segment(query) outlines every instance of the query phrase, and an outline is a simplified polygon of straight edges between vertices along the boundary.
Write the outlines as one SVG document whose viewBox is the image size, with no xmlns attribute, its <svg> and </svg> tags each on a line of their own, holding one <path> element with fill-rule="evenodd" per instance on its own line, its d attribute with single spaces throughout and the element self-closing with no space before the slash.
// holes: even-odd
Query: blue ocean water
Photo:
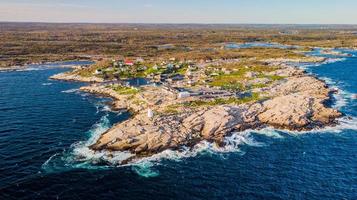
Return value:
<svg viewBox="0 0 357 200">
<path fill-rule="evenodd" d="M 98 162 L 105 154 L 91 154 L 85 146 L 98 135 L 113 124 L 129 117 L 128 113 L 111 112 L 107 105 L 111 100 L 82 93 L 77 90 L 84 83 L 73 83 L 48 80 L 49 76 L 67 70 L 56 65 L 34 67 L 29 71 L 0 72 L 0 199 L 218 199 L 357 199 L 357 103 L 353 96 L 357 91 L 357 57 L 349 57 L 335 62 L 328 62 L 322 65 L 305 67 L 307 71 L 327 81 L 331 86 L 340 89 L 332 105 L 345 113 L 340 126 L 319 131 L 303 133 L 285 132 L 269 129 L 258 131 L 249 131 L 227 138 L 228 147 L 217 149 L 209 143 L 201 143 L 194 151 L 180 152 L 167 151 L 152 159 L 143 161 L 133 165 L 119 167 Z"/>
</svg>

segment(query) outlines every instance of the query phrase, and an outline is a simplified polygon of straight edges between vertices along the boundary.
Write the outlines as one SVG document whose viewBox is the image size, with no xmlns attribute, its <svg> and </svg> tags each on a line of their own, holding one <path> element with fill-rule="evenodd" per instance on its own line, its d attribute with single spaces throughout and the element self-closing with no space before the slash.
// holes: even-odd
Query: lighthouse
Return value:
<svg viewBox="0 0 357 200">
<path fill-rule="evenodd" d="M 148 117 L 148 118 L 152 119 L 154 115 L 153 111 L 151 111 L 153 110 L 149 108 L 147 113 Z"/>
</svg>

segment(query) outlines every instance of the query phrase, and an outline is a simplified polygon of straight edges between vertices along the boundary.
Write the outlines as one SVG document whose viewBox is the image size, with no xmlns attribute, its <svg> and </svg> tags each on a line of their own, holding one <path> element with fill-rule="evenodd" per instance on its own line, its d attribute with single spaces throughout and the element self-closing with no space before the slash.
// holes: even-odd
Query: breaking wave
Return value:
<svg viewBox="0 0 357 200">
<path fill-rule="evenodd" d="M 103 169 L 113 167 L 131 167 L 134 172 L 143 177 L 154 177 L 159 175 L 159 172 L 155 170 L 155 166 L 160 165 L 162 160 L 166 160 L 179 161 L 186 158 L 195 157 L 202 154 L 209 153 L 221 154 L 230 152 L 234 152 L 244 154 L 240 149 L 241 146 L 246 145 L 257 147 L 263 146 L 266 144 L 256 141 L 252 135 L 253 131 L 247 131 L 234 133 L 230 136 L 225 138 L 223 148 L 213 143 L 203 141 L 191 148 L 183 146 L 180 150 L 167 150 L 145 158 L 134 159 L 127 164 L 121 165 L 122 162 L 136 155 L 129 152 L 113 152 L 104 150 L 100 151 L 92 151 L 89 147 L 97 141 L 101 135 L 111 127 L 108 115 L 104 115 L 87 133 L 89 138 L 87 141 L 81 141 L 73 144 L 70 149 L 61 153 L 57 153 L 53 155 L 42 165 L 42 169 L 47 172 L 53 172 L 73 169 L 77 168 L 94 169 Z M 275 136 L 271 129 L 267 135 L 272 135 L 272 137 L 281 137 L 276 135 Z M 254 131 L 254 133 L 261 132 L 262 131 Z"/>
<path fill-rule="evenodd" d="M 72 149 L 71 155 L 68 161 L 72 163 L 80 162 L 84 162 L 90 164 L 96 164 L 105 162 L 109 164 L 114 165 L 134 155 L 127 152 L 120 152 L 98 151 L 94 151 L 89 148 L 89 146 L 93 145 L 99 138 L 102 134 L 110 128 L 111 124 L 108 118 L 108 115 L 106 115 L 101 118 L 99 122 L 94 125 L 90 131 L 88 131 L 89 137 L 88 141 L 83 141 L 73 144 L 71 148 Z"/>
<path fill-rule="evenodd" d="M 335 93 L 332 95 L 334 99 L 334 103 L 333 103 L 332 107 L 339 110 L 347 106 L 348 103 L 354 99 L 354 94 L 345 90 L 341 89 L 341 84 L 343 85 L 344 83 L 337 84 L 336 82 L 331 79 L 326 77 L 323 77 L 319 79 L 321 79 L 325 81 L 325 82 Z"/>
<path fill-rule="evenodd" d="M 245 146 L 258 147 L 263 147 L 269 145 L 257 140 L 257 135 L 274 139 L 283 139 L 289 135 L 297 136 L 302 134 L 311 133 L 339 133 L 345 130 L 357 130 L 357 118 L 346 117 L 339 119 L 339 125 L 310 131 L 296 131 L 278 130 L 269 127 L 259 130 L 248 130 L 241 132 L 236 132 L 229 136 L 225 137 L 223 146 L 219 146 L 214 143 L 203 141 L 192 147 L 187 147 L 183 146 L 180 150 L 167 150 L 153 155 L 149 157 L 132 159 L 128 164 L 121 165 L 122 162 L 136 155 L 129 152 L 115 152 L 103 150 L 101 151 L 92 151 L 89 147 L 97 141 L 101 135 L 111 127 L 111 124 L 108 115 L 104 115 L 88 132 L 88 140 L 75 143 L 71 146 L 70 150 L 66 151 L 61 154 L 57 153 L 49 158 L 41 167 L 47 172 L 53 172 L 57 170 L 67 170 L 75 168 L 96 169 L 105 169 L 113 167 L 130 167 L 134 172 L 143 177 L 155 177 L 160 175 L 159 171 L 154 168 L 161 164 L 163 160 L 178 161 L 188 158 L 208 154 L 212 154 L 224 156 L 227 153 L 237 153 L 241 155 L 245 154 L 241 147 Z"/>
<path fill-rule="evenodd" d="M 352 117 L 346 116 L 347 117 L 343 117 L 337 120 L 337 125 L 333 126 L 330 126 L 322 128 L 318 128 L 308 131 L 292 131 L 284 130 L 284 132 L 285 132 L 292 135 L 298 135 L 310 133 L 340 133 L 346 130 L 353 130 L 357 131 L 357 119 L 356 117 Z"/>
<path fill-rule="evenodd" d="M 240 149 L 241 146 L 248 145 L 246 146 L 261 147 L 267 144 L 258 141 L 254 138 L 254 134 L 259 134 L 274 138 L 284 138 L 280 134 L 273 129 L 254 130 L 250 130 L 234 133 L 224 139 L 224 144 L 222 147 L 207 141 L 203 141 L 192 147 L 183 146 L 180 150 L 167 150 L 153 155 L 149 157 L 133 159 L 130 163 L 123 165 L 120 163 L 136 155 L 129 152 L 113 152 L 104 150 L 100 151 L 94 151 L 89 148 L 89 146 L 95 143 L 99 139 L 100 135 L 110 128 L 110 123 L 107 116 L 103 116 L 99 122 L 95 124 L 89 132 L 90 138 L 86 141 L 79 142 L 72 145 L 70 154 L 65 156 L 64 161 L 73 168 L 88 168 L 90 169 L 95 168 L 118 167 L 131 167 L 134 172 L 143 177 L 154 177 L 159 175 L 159 172 L 155 170 L 155 166 L 160 165 L 161 161 L 164 160 L 179 161 L 186 158 L 194 157 L 205 154 L 217 154 L 222 155 L 226 153 L 235 152 L 244 155 L 245 152 Z"/>
<path fill-rule="evenodd" d="M 109 105 L 104 102 L 97 102 L 99 103 L 95 103 L 96 111 L 97 114 L 101 112 L 114 112 Z"/>
<path fill-rule="evenodd" d="M 60 170 L 68 170 L 72 168 L 77 168 L 96 169 L 107 168 L 111 165 L 102 165 L 103 162 L 111 163 L 113 164 L 118 162 L 117 159 L 124 160 L 128 158 L 128 156 L 132 156 L 131 154 L 123 152 L 109 152 L 107 151 L 95 152 L 88 147 L 95 143 L 99 139 L 100 135 L 110 128 L 111 124 L 108 118 L 108 115 L 104 115 L 87 133 L 90 138 L 86 141 L 82 141 L 75 143 L 71 145 L 70 149 L 65 151 L 60 154 L 57 153 L 52 156 L 42 165 L 42 169 L 48 172 L 52 172 Z"/>
</svg>

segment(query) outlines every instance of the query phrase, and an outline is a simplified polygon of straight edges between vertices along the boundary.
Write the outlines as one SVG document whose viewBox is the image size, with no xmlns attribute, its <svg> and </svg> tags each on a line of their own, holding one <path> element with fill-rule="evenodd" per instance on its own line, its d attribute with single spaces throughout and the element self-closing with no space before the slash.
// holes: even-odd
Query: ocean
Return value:
<svg viewBox="0 0 357 200">
<path fill-rule="evenodd" d="M 119 153 L 113 157 L 108 157 L 104 152 L 95 154 L 87 148 L 99 135 L 115 123 L 128 119 L 131 114 L 124 112 L 112 112 L 109 106 L 110 100 L 78 91 L 79 87 L 86 84 L 49 80 L 50 76 L 68 70 L 65 65 L 80 64 L 84 63 L 62 63 L 34 66 L 24 71 L 0 72 L 0 199 L 160 199 L 317 199 L 357 199 L 357 103 L 354 97 L 357 92 L 357 57 L 342 58 L 330 56 L 329 62 L 319 65 L 302 65 L 308 72 L 327 82 L 330 86 L 339 90 L 330 103 L 334 107 L 340 109 L 345 115 L 340 121 L 340 125 L 320 130 L 305 132 L 295 132 L 281 131 L 269 128 L 257 131 L 247 131 L 235 134 L 227 138 L 227 146 L 218 148 L 207 142 L 202 142 L 193 149 L 181 152 L 167 151 L 130 165 L 122 166 L 114 166 L 115 159 L 120 159 L 125 153 Z M 348 52 L 357 56 L 357 52 Z"/>
</svg>

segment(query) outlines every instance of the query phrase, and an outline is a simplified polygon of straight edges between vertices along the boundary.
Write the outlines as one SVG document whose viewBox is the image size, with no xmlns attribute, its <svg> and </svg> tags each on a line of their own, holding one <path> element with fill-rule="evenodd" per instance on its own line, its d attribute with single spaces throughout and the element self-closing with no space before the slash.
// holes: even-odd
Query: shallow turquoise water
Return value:
<svg viewBox="0 0 357 200">
<path fill-rule="evenodd" d="M 114 167 L 104 163 L 96 164 L 92 162 L 102 160 L 94 155 L 89 158 L 80 156 L 86 153 L 86 143 L 114 123 L 129 118 L 128 113 L 111 113 L 106 105 L 109 100 L 82 93 L 75 90 L 84 84 L 53 81 L 47 80 L 49 76 L 66 70 L 55 65 L 29 71 L 0 73 L 0 199 L 357 199 L 357 133 L 356 129 L 357 105 L 352 96 L 357 93 L 357 59 L 351 56 L 343 61 L 307 67 L 308 71 L 327 81 L 333 87 L 338 87 L 340 91 L 332 105 L 342 110 L 347 117 L 342 122 L 341 126 L 320 131 L 301 134 L 289 133 L 269 129 L 256 132 L 248 132 L 226 139 L 232 143 L 223 149 L 215 149 L 207 143 L 197 147 L 196 151 L 189 151 L 181 153 L 167 152 L 155 160 L 144 161 L 134 166 Z"/>
</svg>

